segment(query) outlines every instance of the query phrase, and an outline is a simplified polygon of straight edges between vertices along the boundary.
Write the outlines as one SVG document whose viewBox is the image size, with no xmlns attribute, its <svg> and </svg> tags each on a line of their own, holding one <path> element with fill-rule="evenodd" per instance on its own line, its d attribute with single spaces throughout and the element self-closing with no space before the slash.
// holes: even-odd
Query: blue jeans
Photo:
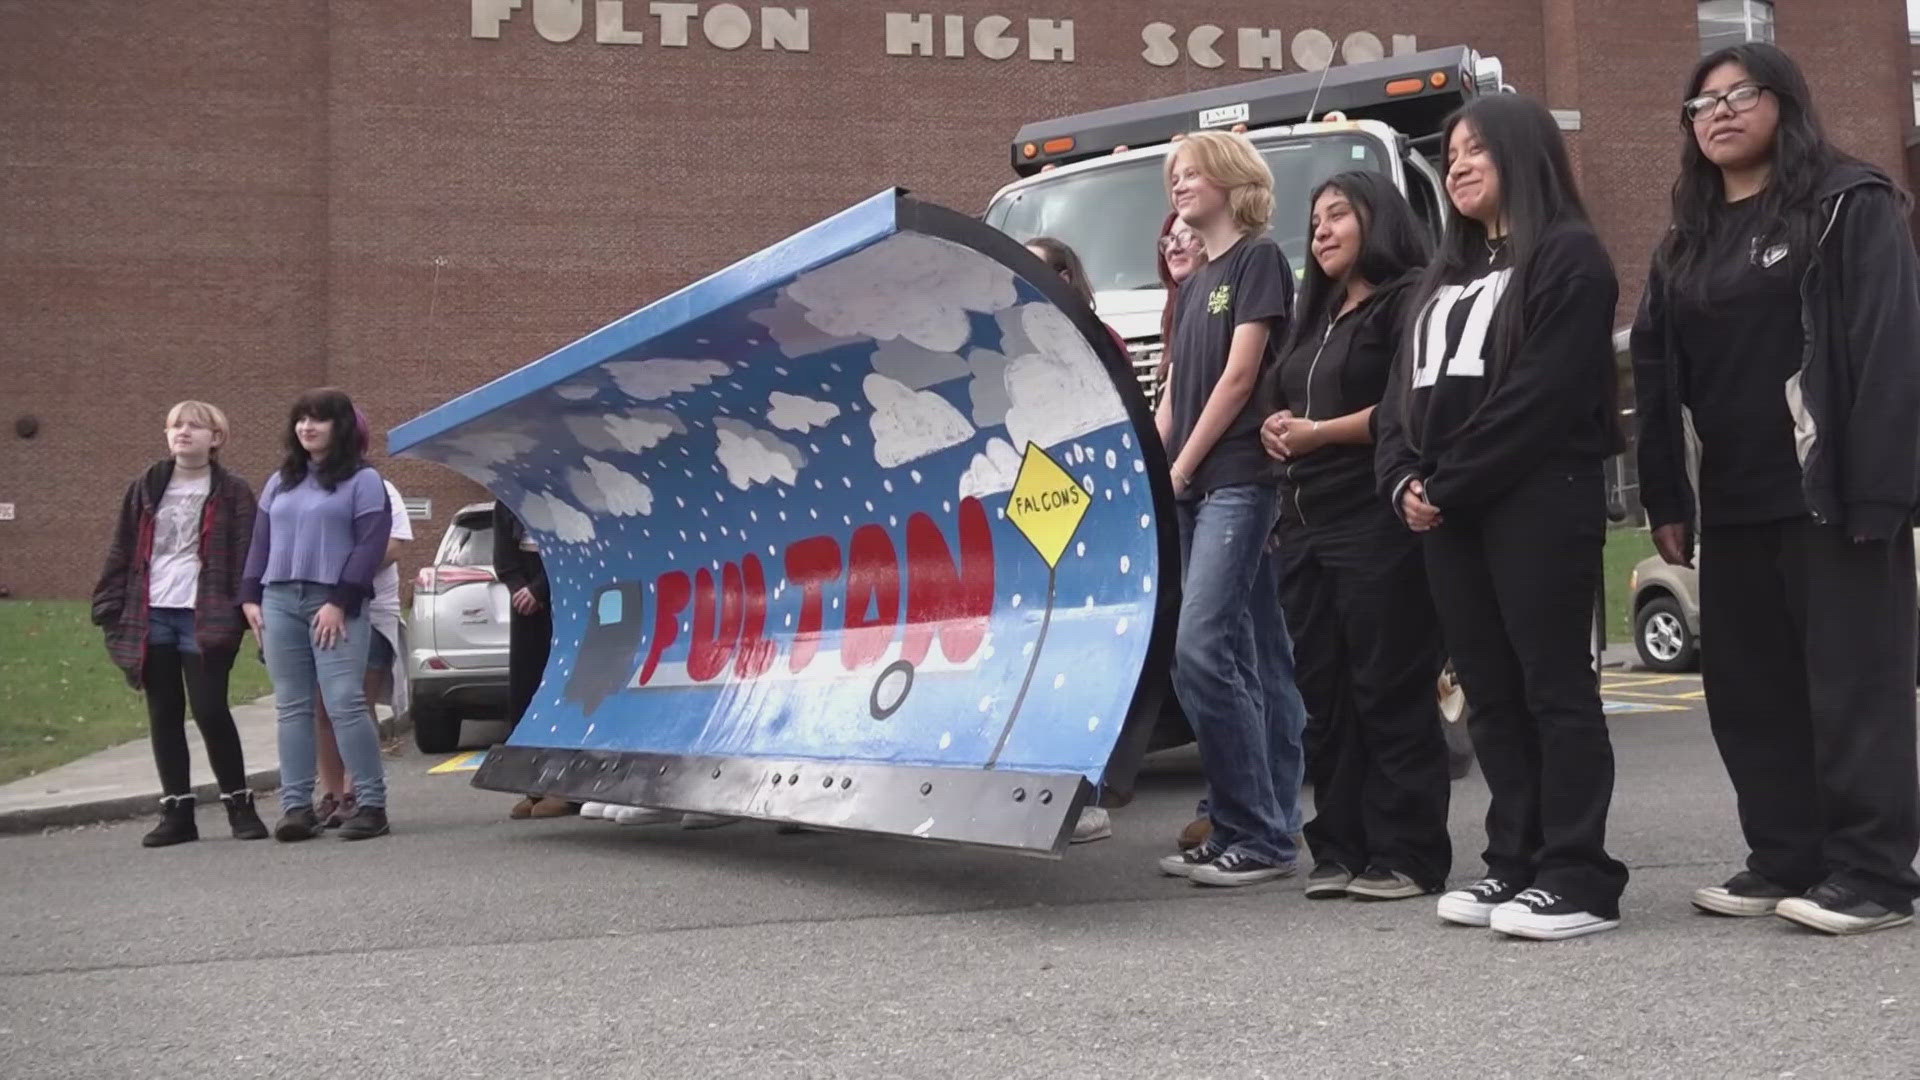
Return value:
<svg viewBox="0 0 1920 1080">
<path fill-rule="evenodd" d="M 1220 846 L 1279 864 L 1293 860 L 1297 853 L 1288 820 L 1298 818 L 1299 733 L 1304 727 L 1304 710 L 1291 680 L 1291 648 L 1261 650 L 1255 635 L 1276 631 L 1284 641 L 1284 622 L 1265 545 L 1276 516 L 1276 491 L 1272 486 L 1252 484 L 1222 487 L 1178 506 L 1183 566 L 1183 596 L 1176 639 L 1175 692 L 1194 729 L 1207 781 L 1214 841 Z M 1275 780 L 1283 770 L 1275 752 L 1290 762 L 1290 796 L 1283 802 Z M 1270 709 L 1266 681 L 1280 682 L 1278 698 Z"/>
<path fill-rule="evenodd" d="M 1305 776 L 1304 734 L 1309 716 L 1295 678 L 1294 651 L 1279 592 L 1279 563 L 1277 554 L 1270 551 L 1264 555 L 1254 584 L 1249 613 L 1257 652 L 1275 795 L 1281 814 L 1282 826 L 1290 838 L 1302 833 L 1304 822 L 1300 796 Z"/>
<path fill-rule="evenodd" d="M 194 608 L 149 608 L 147 644 L 173 648 L 182 653 L 198 654 Z"/>
<path fill-rule="evenodd" d="M 311 806 L 317 768 L 313 693 L 317 684 L 333 726 L 335 740 L 361 806 L 384 808 L 387 799 L 379 737 L 363 690 L 372 630 L 364 611 L 346 620 L 344 638 L 331 649 L 320 649 L 313 643 L 311 625 L 332 587 L 308 582 L 273 583 L 265 588 L 262 607 L 265 630 L 264 655 L 275 692 L 281 777 L 280 797 L 283 810 Z"/>
</svg>

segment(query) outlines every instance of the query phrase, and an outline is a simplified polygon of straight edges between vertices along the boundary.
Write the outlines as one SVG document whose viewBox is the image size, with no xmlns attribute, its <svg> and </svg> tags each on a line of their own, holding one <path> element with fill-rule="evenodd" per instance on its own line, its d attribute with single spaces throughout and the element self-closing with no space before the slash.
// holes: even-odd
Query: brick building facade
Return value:
<svg viewBox="0 0 1920 1080">
<path fill-rule="evenodd" d="M 277 461 L 288 402 L 309 385 L 342 385 L 386 429 L 892 183 L 954 207 L 977 211 L 1008 178 L 1006 140 L 1026 120 L 1259 76 L 1241 65 L 1240 44 L 1303 50 L 1365 32 L 1382 43 L 1467 44 L 1504 59 L 1509 82 L 1581 117 L 1571 136 L 1585 187 L 1631 302 L 1663 223 L 1679 135 L 1674 118 L 1682 79 L 1700 49 L 1690 0 L 1460 0 L 1451 4 L 1125 0 L 947 0 L 921 8 L 896 0 L 778 6 L 548 0 L 298 0 L 0 3 L 0 492 L 17 516 L 0 524 L 0 586 L 19 596 L 82 595 L 92 582 L 123 485 L 161 451 L 162 409 L 183 396 L 221 402 L 238 427 L 227 462 L 258 483 Z M 1838 141 L 1866 158 L 1899 169 L 1912 116 L 1904 12 L 1897 0 L 1782 0 L 1776 39 L 1805 63 Z M 444 469 L 401 460 L 388 473 L 405 492 L 434 502 L 422 537 L 438 537 L 452 510 L 481 492 Z M 1070 60 L 1056 20 L 1072 20 Z"/>
</svg>

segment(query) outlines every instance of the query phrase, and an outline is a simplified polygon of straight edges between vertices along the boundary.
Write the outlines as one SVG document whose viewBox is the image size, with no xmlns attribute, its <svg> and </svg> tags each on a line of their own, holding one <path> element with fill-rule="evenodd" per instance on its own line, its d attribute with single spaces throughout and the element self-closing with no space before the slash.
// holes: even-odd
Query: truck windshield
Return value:
<svg viewBox="0 0 1920 1080">
<path fill-rule="evenodd" d="M 1159 288 L 1155 246 L 1159 228 L 1169 210 L 1161 158 L 1148 158 L 1089 170 L 1034 184 L 1007 195 L 990 208 L 985 221 L 1020 241 L 1047 235 L 1071 245 L 1082 259 L 1095 291 Z M 1297 276 L 1306 256 L 1310 193 L 1320 182 L 1338 173 L 1357 169 L 1387 171 L 1384 149 L 1376 139 L 1358 134 L 1326 134 L 1257 143 L 1274 174 L 1277 207 L 1272 232 Z"/>
</svg>

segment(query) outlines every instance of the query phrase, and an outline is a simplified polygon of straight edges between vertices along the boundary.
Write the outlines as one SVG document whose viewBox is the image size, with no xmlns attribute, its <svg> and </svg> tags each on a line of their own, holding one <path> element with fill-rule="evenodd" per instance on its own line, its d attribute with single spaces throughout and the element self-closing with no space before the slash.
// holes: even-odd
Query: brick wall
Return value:
<svg viewBox="0 0 1920 1080">
<path fill-rule="evenodd" d="M 1008 179 L 1005 142 L 1024 120 L 1254 77 L 1234 65 L 1153 67 L 1141 59 L 1140 27 L 1156 19 L 1191 25 L 1244 26 L 1415 35 L 1425 48 L 1466 42 L 1507 61 L 1508 80 L 1584 117 L 1573 141 L 1587 193 L 1631 299 L 1663 220 L 1678 134 L 1671 117 L 1683 74 L 1697 53 L 1692 5 L 1668 0 L 1462 0 L 1454 4 L 1209 2 L 948 0 L 924 7 L 872 0 L 812 5 L 811 52 L 783 53 L 714 48 L 695 25 L 688 48 L 661 47 L 656 23 L 629 2 L 627 22 L 649 36 L 635 48 L 596 44 L 590 3 L 581 37 L 564 45 L 541 39 L 528 9 L 513 13 L 497 41 L 471 38 L 468 1 L 274 0 L 209 8 L 203 1 L 0 0 L 0 354 L 0 500 L 17 503 L 20 520 L 0 524 L 0 583 L 19 595 L 78 595 L 90 583 L 120 489 L 158 453 L 161 409 L 189 394 L 224 403 L 240 428 L 232 462 L 256 479 L 270 470 L 289 399 L 308 384 L 341 384 L 388 428 L 890 184 L 972 212 Z M 1805 50 L 1822 94 L 1845 95 L 1858 115 L 1834 126 L 1861 152 L 1894 162 L 1909 70 L 1891 1 L 1839 0 L 1858 17 L 1811 24 L 1782 5 L 1782 43 Z M 884 11 L 1076 18 L 1076 63 L 886 56 Z M 433 537 L 478 489 L 436 466 L 397 461 L 389 471 L 404 492 L 434 499 Z M 43 421 L 38 439 L 15 439 L 11 420 L 28 412 Z"/>
</svg>

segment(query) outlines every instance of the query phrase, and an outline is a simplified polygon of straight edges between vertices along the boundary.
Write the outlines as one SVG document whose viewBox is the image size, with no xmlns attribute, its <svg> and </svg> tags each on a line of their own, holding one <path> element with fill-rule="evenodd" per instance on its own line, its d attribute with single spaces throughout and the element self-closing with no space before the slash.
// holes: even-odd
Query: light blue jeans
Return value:
<svg viewBox="0 0 1920 1080">
<path fill-rule="evenodd" d="M 373 630 L 364 611 L 346 620 L 344 638 L 330 649 L 320 649 L 312 641 L 312 620 L 326 602 L 332 587 L 308 582 L 273 583 L 265 587 L 262 608 L 265 631 L 264 656 L 275 691 L 281 779 L 280 799 L 283 811 L 311 806 L 317 768 L 313 693 L 316 683 L 332 723 L 335 739 L 360 806 L 385 808 L 386 790 L 379 738 L 363 688 Z"/>
</svg>

